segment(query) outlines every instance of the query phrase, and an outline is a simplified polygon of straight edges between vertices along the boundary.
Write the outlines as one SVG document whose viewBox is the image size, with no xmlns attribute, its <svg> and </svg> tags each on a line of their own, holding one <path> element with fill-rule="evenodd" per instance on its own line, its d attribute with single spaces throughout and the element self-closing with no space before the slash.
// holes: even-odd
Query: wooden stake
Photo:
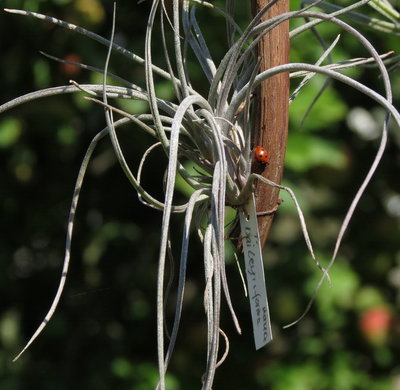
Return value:
<svg viewBox="0 0 400 390">
<path fill-rule="evenodd" d="M 264 167 L 260 164 L 254 163 L 253 171 L 277 183 L 281 182 L 283 172 L 288 129 L 289 73 L 282 73 L 263 82 L 257 92 L 258 115 L 255 134 L 253 140 L 255 146 L 263 146 L 267 149 L 270 156 L 270 163 Z M 279 25 L 267 34 L 263 36 L 258 46 L 258 55 L 261 61 L 260 72 L 269 68 L 289 62 L 289 26 L 287 21 Z M 279 202 L 278 198 L 279 190 L 258 181 L 255 189 L 257 213 L 266 213 L 258 217 L 258 222 L 261 248 L 263 247 L 268 237 L 274 214 Z M 289 0 L 279 0 L 263 17 L 263 21 L 283 13 L 289 11 Z M 252 0 L 253 11 L 254 15 L 270 2 L 268 0 Z"/>
</svg>

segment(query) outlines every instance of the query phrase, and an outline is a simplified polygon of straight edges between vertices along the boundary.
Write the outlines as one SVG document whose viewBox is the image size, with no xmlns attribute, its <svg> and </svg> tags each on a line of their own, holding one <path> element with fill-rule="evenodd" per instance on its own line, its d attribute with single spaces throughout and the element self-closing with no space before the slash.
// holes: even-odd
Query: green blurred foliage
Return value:
<svg viewBox="0 0 400 390">
<path fill-rule="evenodd" d="M 9 118 L 0 122 L 0 148 L 7 148 L 16 143 L 21 133 L 21 123 L 15 118 Z"/>
<path fill-rule="evenodd" d="M 45 315 L 57 286 L 62 259 L 67 216 L 75 179 L 81 160 L 92 137 L 105 126 L 103 109 L 77 95 L 44 99 L 15 108 L 0 119 L 1 196 L 0 287 L 0 390 L 49 389 L 153 389 L 157 379 L 155 314 L 158 242 L 161 214 L 141 204 L 120 169 L 107 139 L 99 143 L 84 184 L 75 227 L 71 269 L 63 299 L 52 321 L 27 353 L 16 363 L 10 362 Z M 319 390 L 394 389 L 399 380 L 400 326 L 398 309 L 400 302 L 399 179 L 399 137 L 394 133 L 382 164 L 363 198 L 346 235 L 339 257 L 331 270 L 332 287 L 325 281 L 310 312 L 295 326 L 283 331 L 282 326 L 293 321 L 302 314 L 321 275 L 307 252 L 294 208 L 287 196 L 276 217 L 265 252 L 266 276 L 275 341 L 260 351 L 254 352 L 249 309 L 235 261 L 228 259 L 228 281 L 244 335 L 236 335 L 227 311 L 223 313 L 222 324 L 231 341 L 229 358 L 217 371 L 215 388 L 230 389 Z M 327 266 L 344 215 L 376 152 L 378 140 L 367 141 L 347 126 L 346 117 L 359 105 L 372 113 L 376 109 L 372 101 L 336 82 L 332 82 L 306 117 L 306 111 L 324 81 L 315 77 L 294 101 L 290 111 L 290 133 L 286 160 L 285 183 L 294 189 L 303 208 L 319 261 Z M 59 64 L 42 56 L 39 50 L 63 58 L 72 54 L 78 56 L 82 62 L 101 67 L 105 60 L 106 48 L 75 33 L 24 17 L 0 12 L 0 42 L 2 50 L 0 96 L 3 102 L 38 88 L 67 84 L 71 78 L 79 82 L 101 82 L 101 75 L 82 71 L 72 75 Z M 202 298 L 204 283 L 201 246 L 193 234 L 181 331 L 167 381 L 169 390 L 199 388 L 205 360 L 205 321 Z M 83 26 L 107 37 L 110 33 L 112 1 L 86 0 L 4 0 L 2 6 L 29 9 L 58 17 Z M 134 2 L 119 2 L 117 8 L 117 40 L 143 56 L 143 40 L 150 0 L 138 5 Z M 371 345 L 359 329 L 359 319 L 365 309 L 383 305 L 391 309 L 393 320 L 389 336 L 383 345 Z M 224 25 L 212 11 L 198 9 L 198 15 L 217 63 L 226 49 Z M 131 125 L 119 131 L 120 140 L 130 166 L 136 167 L 151 140 Z M 166 159 L 156 148 L 145 165 L 143 184 L 160 200 L 163 195 L 162 183 Z M 308 33 L 292 41 L 292 61 L 315 62 L 323 51 L 313 36 Z M 114 54 L 111 63 L 111 71 L 144 86 L 145 82 L 142 68 Z M 333 54 L 334 61 L 367 55 L 360 45 L 344 33 Z M 377 34 L 359 28 L 370 36 L 381 52 L 399 48 L 398 37 Z M 172 236 L 174 257 L 179 257 L 182 216 L 174 216 Z M 371 68 L 355 72 L 363 82 L 382 91 L 381 82 Z M 139 102 L 119 101 L 118 106 L 132 112 L 146 112 L 147 106 Z M 201 89 L 204 83 L 199 66 L 192 65 L 191 76 L 194 87 Z M 330 43 L 340 31 L 326 24 L 317 29 Z M 392 74 L 395 102 L 398 106 L 400 78 L 398 70 Z M 171 97 L 171 88 L 161 80 L 156 89 L 162 97 Z M 188 190 L 179 185 L 176 203 L 184 202 Z M 245 25 L 249 12 L 238 9 L 238 23 Z M 166 308 L 168 318 L 172 321 L 174 302 L 173 297 Z M 163 65 L 162 50 L 154 50 L 155 61 Z M 298 2 L 292 1 L 292 9 L 297 9 Z M 228 243 L 228 254 L 234 253 Z"/>
</svg>

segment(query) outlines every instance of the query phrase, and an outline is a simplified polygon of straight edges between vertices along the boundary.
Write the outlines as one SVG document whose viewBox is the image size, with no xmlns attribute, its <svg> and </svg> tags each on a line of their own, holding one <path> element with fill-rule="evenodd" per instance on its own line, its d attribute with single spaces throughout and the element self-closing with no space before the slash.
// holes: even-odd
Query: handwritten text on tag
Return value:
<svg viewBox="0 0 400 390">
<path fill-rule="evenodd" d="M 245 209 L 248 215 L 242 212 L 240 214 L 240 221 L 246 270 L 246 274 L 252 318 L 255 345 L 256 349 L 260 349 L 272 340 L 272 336 L 270 318 L 266 290 L 263 265 L 260 244 L 257 220 L 255 209 L 254 196 L 252 196 Z"/>
</svg>

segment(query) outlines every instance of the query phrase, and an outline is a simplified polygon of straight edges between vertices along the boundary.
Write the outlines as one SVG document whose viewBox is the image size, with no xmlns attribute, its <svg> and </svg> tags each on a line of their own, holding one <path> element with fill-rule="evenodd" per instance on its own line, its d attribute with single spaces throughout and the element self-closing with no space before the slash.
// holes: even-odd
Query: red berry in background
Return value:
<svg viewBox="0 0 400 390">
<path fill-rule="evenodd" d="M 78 67 L 72 64 L 64 63 L 61 64 L 61 69 L 63 73 L 67 76 L 76 76 L 81 72 L 81 68 Z M 70 53 L 64 57 L 64 60 L 72 62 L 80 63 L 82 58 L 78 55 L 74 53 Z"/>
<path fill-rule="evenodd" d="M 376 345 L 380 345 L 384 344 L 387 340 L 391 325 L 392 320 L 392 316 L 391 312 L 387 307 L 381 306 L 377 306 L 366 310 L 362 314 L 359 321 L 359 327 L 364 337 L 372 344 Z"/>
</svg>

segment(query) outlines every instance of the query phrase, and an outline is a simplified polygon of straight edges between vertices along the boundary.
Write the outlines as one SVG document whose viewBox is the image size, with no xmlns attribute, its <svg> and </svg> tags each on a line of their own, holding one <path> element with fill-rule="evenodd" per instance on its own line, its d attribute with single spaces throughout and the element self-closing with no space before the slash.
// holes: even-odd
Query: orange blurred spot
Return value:
<svg viewBox="0 0 400 390">
<path fill-rule="evenodd" d="M 383 306 L 377 306 L 379 307 L 374 307 L 367 310 L 360 316 L 359 326 L 362 333 L 367 340 L 373 344 L 382 344 L 386 342 L 387 338 L 391 325 L 392 319 L 392 315 L 389 309 Z"/>
<path fill-rule="evenodd" d="M 76 76 L 81 73 L 81 68 L 80 68 L 75 65 L 66 63 L 62 63 L 61 66 L 61 71 L 67 76 Z M 79 63 L 81 62 L 81 57 L 75 53 L 71 53 L 62 58 L 66 61 L 74 62 Z"/>
</svg>

